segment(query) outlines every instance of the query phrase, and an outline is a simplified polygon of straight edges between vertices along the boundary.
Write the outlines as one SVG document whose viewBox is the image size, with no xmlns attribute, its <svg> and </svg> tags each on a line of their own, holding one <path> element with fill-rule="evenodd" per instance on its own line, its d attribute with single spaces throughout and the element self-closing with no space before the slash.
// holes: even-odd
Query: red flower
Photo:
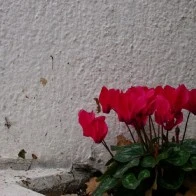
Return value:
<svg viewBox="0 0 196 196">
<path fill-rule="evenodd" d="M 178 89 L 177 87 L 176 89 L 168 85 L 167 85 L 163 88 L 160 86 L 156 87 L 155 91 L 157 95 L 160 95 L 166 98 L 169 103 L 171 108 L 171 112 L 173 113 L 181 111 L 186 104 L 189 98 L 188 89 L 184 86 L 186 85 L 179 85 Z"/>
<path fill-rule="evenodd" d="M 135 128 L 139 129 L 143 127 L 146 123 L 147 117 L 153 113 L 155 108 L 154 91 L 154 89 L 148 89 L 147 87 L 143 87 L 137 86 L 139 87 L 132 87 L 128 89 L 125 93 L 121 92 L 119 96 L 119 101 L 117 106 L 118 106 L 115 111 L 117 112 L 119 119 L 119 120 L 128 124 L 132 124 Z"/>
<path fill-rule="evenodd" d="M 165 85 L 164 92 L 164 96 L 166 97 L 170 104 L 172 109 L 172 112 L 177 112 L 181 111 L 183 107 L 187 102 L 189 97 L 188 90 L 185 86 L 186 85 L 179 85 L 179 87 L 175 89 L 175 88 L 172 87 L 167 85 L 166 87 Z"/>
<path fill-rule="evenodd" d="M 94 112 L 87 112 L 84 110 L 80 110 L 78 114 L 79 120 L 79 122 L 83 129 L 83 135 L 87 137 L 91 137 L 95 142 L 96 143 L 101 143 L 107 134 L 108 130 L 107 124 L 105 122 L 105 118 L 104 116 L 96 117 L 95 116 Z"/>
<path fill-rule="evenodd" d="M 119 94 L 119 90 L 111 89 L 108 90 L 105 86 L 103 86 L 99 96 L 99 103 L 100 103 L 102 107 L 102 111 L 105 113 L 109 113 L 111 109 L 114 109 L 115 108 L 118 101 Z"/>
<path fill-rule="evenodd" d="M 183 118 L 183 115 L 181 111 L 174 113 L 171 112 L 172 110 L 171 106 L 169 102 L 164 96 L 158 95 L 157 94 L 156 101 L 155 119 L 155 120 L 158 124 L 162 125 L 165 130 L 171 130 L 177 125 L 182 122 Z"/>
<path fill-rule="evenodd" d="M 155 92 L 157 95 L 156 101 L 155 120 L 156 122 L 164 127 L 164 129 L 168 130 L 168 131 L 172 129 L 177 125 L 181 123 L 183 119 L 183 115 L 181 111 L 187 103 L 189 97 L 187 88 L 183 85 L 181 85 L 177 88 L 176 89 L 168 85 L 163 88 L 160 86 L 156 87 Z"/>
<path fill-rule="evenodd" d="M 128 94 L 124 93 L 125 92 L 120 92 L 119 95 L 118 103 L 117 104 L 115 110 L 117 113 L 119 121 L 124 122 L 128 124 L 129 124 L 132 118 L 132 112 L 129 107 L 130 101 Z"/>
<path fill-rule="evenodd" d="M 193 90 L 189 91 L 189 98 L 187 103 L 185 107 L 185 109 L 186 109 L 195 115 L 196 115 L 196 89 L 191 89 Z"/>
</svg>

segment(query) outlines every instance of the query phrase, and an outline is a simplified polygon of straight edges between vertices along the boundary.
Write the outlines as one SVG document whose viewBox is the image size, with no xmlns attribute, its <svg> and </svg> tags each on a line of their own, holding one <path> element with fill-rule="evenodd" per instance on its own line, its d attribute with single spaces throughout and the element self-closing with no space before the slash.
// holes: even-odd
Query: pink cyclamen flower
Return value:
<svg viewBox="0 0 196 196">
<path fill-rule="evenodd" d="M 157 94 L 156 101 L 155 117 L 155 121 L 160 125 L 163 126 L 164 129 L 168 131 L 172 130 L 175 126 L 181 123 L 183 119 L 183 115 L 181 111 L 180 111 L 173 113 L 172 110 L 171 106 L 169 102 L 164 96 L 158 95 Z"/>
<path fill-rule="evenodd" d="M 100 103 L 102 107 L 102 111 L 105 113 L 109 113 L 111 109 L 115 110 L 117 102 L 118 102 L 119 94 L 119 90 L 112 89 L 108 89 L 104 86 L 103 86 L 100 93 L 99 98 L 99 103 Z"/>
<path fill-rule="evenodd" d="M 116 111 L 118 115 L 119 120 L 128 124 L 129 124 L 133 125 L 136 129 L 140 129 L 145 126 L 148 116 L 152 114 L 154 112 L 155 106 L 155 98 L 154 89 L 149 89 L 146 87 L 140 86 L 136 86 L 138 87 L 133 87 L 129 88 L 126 92 L 120 92 Z"/>
<path fill-rule="evenodd" d="M 164 129 L 169 131 L 173 129 L 176 125 L 180 124 L 183 120 L 183 115 L 182 110 L 185 106 L 186 105 L 189 98 L 188 89 L 183 85 L 184 84 L 180 85 L 176 88 L 166 85 L 163 89 L 162 85 L 155 88 L 156 100 L 155 119 L 156 122 L 164 127 Z"/>
<path fill-rule="evenodd" d="M 185 105 L 185 109 L 186 109 L 195 115 L 196 115 L 196 89 L 193 89 L 189 91 L 189 98 L 187 104 Z"/>
<path fill-rule="evenodd" d="M 91 137 L 94 141 L 96 143 L 101 143 L 107 134 L 108 130 L 108 127 L 105 121 L 105 117 L 103 116 L 95 117 L 95 116 L 94 112 L 88 112 L 84 110 L 80 110 L 78 114 L 79 120 L 79 122 L 83 129 L 83 135 L 87 137 Z"/>
<path fill-rule="evenodd" d="M 182 110 L 183 106 L 187 104 L 189 98 L 189 94 L 188 90 L 185 86 L 185 85 L 181 84 L 183 85 L 179 85 L 176 89 L 168 85 L 164 87 L 164 98 L 165 96 L 168 101 L 169 101 L 171 108 L 171 109 L 173 113 L 178 112 Z"/>
</svg>

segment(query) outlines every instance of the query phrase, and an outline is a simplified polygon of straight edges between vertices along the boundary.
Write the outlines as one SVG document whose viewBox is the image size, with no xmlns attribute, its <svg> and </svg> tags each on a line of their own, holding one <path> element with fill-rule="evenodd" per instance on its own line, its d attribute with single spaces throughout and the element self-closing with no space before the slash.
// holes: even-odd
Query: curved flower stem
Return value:
<svg viewBox="0 0 196 196">
<path fill-rule="evenodd" d="M 151 145 L 151 141 L 148 136 L 146 132 L 144 126 L 142 129 L 145 140 L 147 149 L 151 151 L 153 148 L 152 143 Z"/>
<path fill-rule="evenodd" d="M 158 125 L 158 144 L 159 144 L 160 132 L 160 125 Z"/>
<path fill-rule="evenodd" d="M 135 144 L 136 142 L 130 128 L 127 123 L 125 123 L 129 131 L 134 142 Z"/>
<path fill-rule="evenodd" d="M 175 128 L 175 139 L 176 143 L 179 143 L 179 136 L 180 130 L 178 126 Z"/>
<path fill-rule="evenodd" d="M 163 126 L 161 126 L 161 144 L 163 147 Z"/>
<path fill-rule="evenodd" d="M 136 128 L 136 131 L 140 140 L 143 145 L 143 147 L 145 147 L 147 151 L 148 147 L 144 140 L 140 131 L 141 130 L 137 130 Z"/>
<path fill-rule="evenodd" d="M 114 156 L 107 145 L 105 141 L 103 139 L 102 143 L 111 156 L 113 159 Z"/>
<path fill-rule="evenodd" d="M 150 116 L 149 119 L 149 123 L 150 135 L 150 142 L 152 139 L 152 130 Z"/>
<path fill-rule="evenodd" d="M 154 137 L 157 137 L 155 130 L 154 124 L 151 116 L 149 116 L 152 126 L 154 133 Z"/>
<path fill-rule="evenodd" d="M 189 112 L 187 118 L 185 126 L 185 128 L 182 139 L 181 144 L 183 143 L 187 129 L 189 119 L 191 112 Z"/>
<path fill-rule="evenodd" d="M 143 133 L 146 143 L 146 144 L 150 144 L 150 141 L 147 135 L 144 127 L 142 129 Z"/>
<path fill-rule="evenodd" d="M 170 141 L 169 140 L 169 131 L 167 129 L 166 135 L 166 139 L 167 141 L 166 142 Z"/>
</svg>

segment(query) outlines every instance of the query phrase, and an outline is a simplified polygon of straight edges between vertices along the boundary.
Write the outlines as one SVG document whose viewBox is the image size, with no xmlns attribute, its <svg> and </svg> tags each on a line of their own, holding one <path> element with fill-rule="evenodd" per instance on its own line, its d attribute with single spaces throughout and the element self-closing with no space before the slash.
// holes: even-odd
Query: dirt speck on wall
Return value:
<svg viewBox="0 0 196 196">
<path fill-rule="evenodd" d="M 44 78 L 40 78 L 40 82 L 44 87 L 47 83 L 47 80 Z"/>
</svg>

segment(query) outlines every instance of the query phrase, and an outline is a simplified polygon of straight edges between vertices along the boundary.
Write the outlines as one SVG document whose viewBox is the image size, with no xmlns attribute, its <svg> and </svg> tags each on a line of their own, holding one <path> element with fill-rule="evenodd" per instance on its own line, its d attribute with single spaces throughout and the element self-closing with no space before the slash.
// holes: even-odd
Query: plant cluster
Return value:
<svg viewBox="0 0 196 196">
<path fill-rule="evenodd" d="M 158 85 L 156 88 L 149 88 L 145 86 L 139 86 L 131 87 L 125 91 L 117 89 L 109 89 L 102 87 L 99 97 L 96 101 L 98 105 L 98 110 L 108 114 L 112 109 L 116 113 L 119 121 L 125 123 L 126 127 L 130 134 L 130 144 L 126 143 L 119 145 L 108 147 L 104 139 L 108 132 L 108 127 L 105 121 L 106 117 L 100 115 L 96 117 L 94 112 L 88 112 L 84 110 L 80 110 L 78 114 L 79 122 L 83 129 L 83 135 L 87 137 L 91 137 L 95 143 L 102 143 L 110 154 L 112 158 L 106 163 L 107 169 L 103 175 L 98 179 L 99 185 L 92 195 L 97 196 L 102 196 L 104 193 L 112 190 L 115 195 L 144 195 L 144 192 L 149 189 L 176 190 L 181 186 L 186 176 L 191 172 L 196 170 L 196 139 L 185 139 L 190 114 L 196 115 L 196 89 L 189 90 L 183 84 L 175 88 L 168 85 L 163 87 Z M 184 110 L 189 111 L 186 120 L 184 130 L 180 131 L 179 125 L 183 122 L 183 115 Z"/>
</svg>

